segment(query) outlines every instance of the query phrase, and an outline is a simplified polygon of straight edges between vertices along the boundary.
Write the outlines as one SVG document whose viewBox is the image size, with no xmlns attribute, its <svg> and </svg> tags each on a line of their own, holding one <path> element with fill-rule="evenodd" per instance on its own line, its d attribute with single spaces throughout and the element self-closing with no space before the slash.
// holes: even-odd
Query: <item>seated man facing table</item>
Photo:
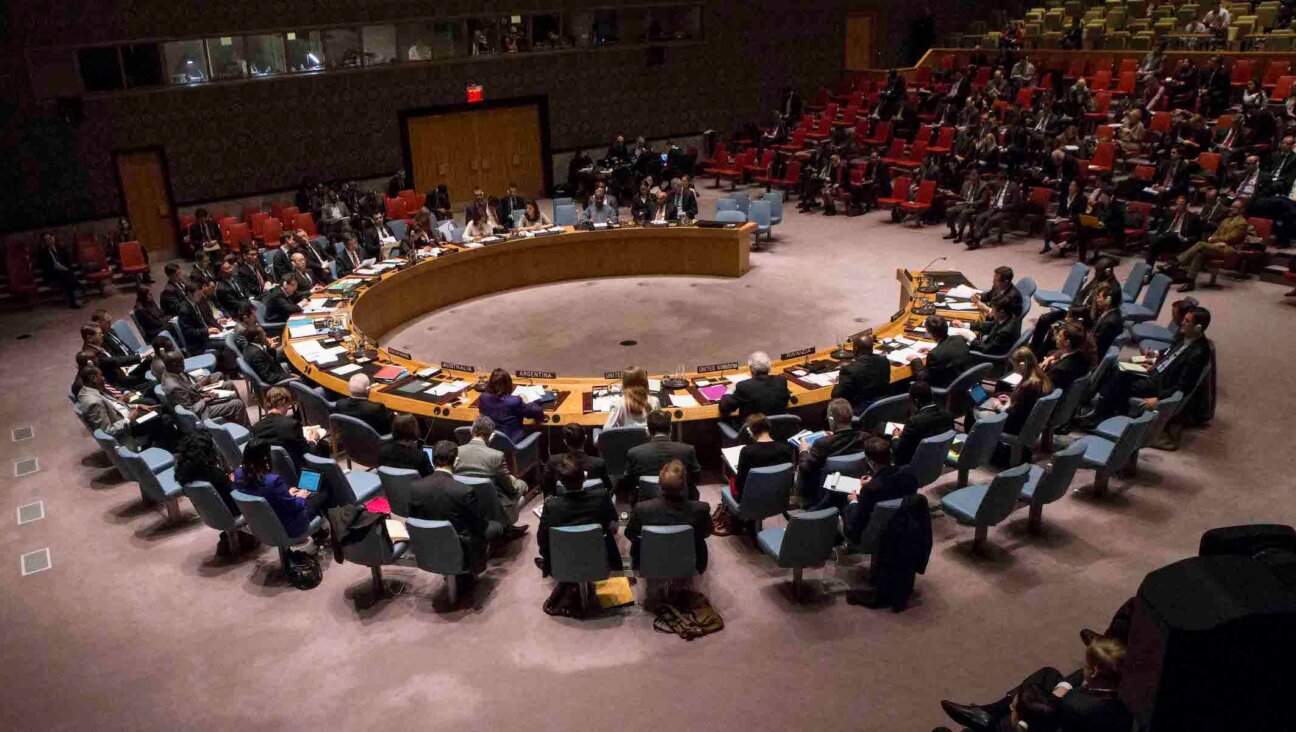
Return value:
<svg viewBox="0 0 1296 732">
<path fill-rule="evenodd" d="M 694 446 L 670 440 L 671 416 L 665 412 L 656 409 L 647 415 L 648 441 L 632 448 L 626 453 L 624 474 L 620 488 L 636 498 L 632 503 L 637 500 L 640 475 L 656 476 L 665 464 L 673 460 L 679 460 L 686 468 L 689 485 L 689 498 L 695 500 L 699 497 L 697 485 L 701 477 L 701 468 Z"/>
<path fill-rule="evenodd" d="M 499 501 L 481 506 L 489 518 L 505 527 L 506 537 L 510 539 L 519 537 L 527 531 L 529 527 L 516 525 L 521 507 L 529 488 L 525 481 L 511 474 L 505 454 L 489 446 L 488 442 L 495 429 L 495 422 L 489 416 L 479 415 L 472 424 L 470 441 L 459 448 L 455 470 L 458 475 L 489 478 Z"/>
<path fill-rule="evenodd" d="M 843 527 L 845 536 L 850 543 L 858 544 L 877 504 L 881 502 L 915 494 L 918 489 L 917 479 L 908 471 L 893 463 L 891 441 L 883 437 L 871 436 L 864 442 L 864 451 L 869 474 L 860 478 L 859 490 L 851 493 L 843 514 Z"/>
<path fill-rule="evenodd" d="M 1021 320 L 1013 314 L 1009 303 L 1001 301 L 996 303 L 992 309 L 990 319 L 972 323 L 970 328 L 979 335 L 969 345 L 969 350 L 996 356 L 1007 354 L 1021 334 Z"/>
<path fill-rule="evenodd" d="M 695 551 L 696 568 L 699 575 L 706 571 L 708 560 L 706 540 L 712 533 L 711 511 L 707 503 L 687 498 L 688 480 L 683 463 L 678 460 L 670 460 L 660 471 L 658 476 L 661 493 L 660 497 L 638 503 L 632 512 L 626 528 L 626 538 L 630 540 L 632 568 L 638 569 L 640 561 L 640 543 L 644 527 L 684 525 L 692 527 Z M 654 594 L 653 580 L 649 580 L 648 594 Z M 686 581 L 680 584 L 686 585 L 691 584 Z"/>
<path fill-rule="evenodd" d="M 569 423 L 562 428 L 562 441 L 566 452 L 551 454 L 543 472 L 541 488 L 545 497 L 556 494 L 558 487 L 558 475 L 561 463 L 565 456 L 570 456 L 583 471 L 591 478 L 598 478 L 610 495 L 614 488 L 603 459 L 589 454 L 585 453 L 586 431 L 582 425 L 575 423 Z"/>
<path fill-rule="evenodd" d="M 782 376 L 770 375 L 771 361 L 767 353 L 760 350 L 751 354 L 748 360 L 751 377 L 738 383 L 731 393 L 724 395 L 719 402 L 718 408 L 722 418 L 731 419 L 736 411 L 738 421 L 744 422 L 753 414 L 760 413 L 768 416 L 786 413 L 790 396 L 786 379 Z"/>
<path fill-rule="evenodd" d="M 432 473 L 412 482 L 408 499 L 409 518 L 449 522 L 458 534 L 468 572 L 459 582 L 471 585 L 476 575 L 485 570 L 490 541 L 498 535 L 500 527 L 490 525 L 477 500 L 478 492 L 454 479 L 453 468 L 458 455 L 458 448 L 453 441 L 441 440 L 432 447 Z"/>
<path fill-rule="evenodd" d="M 829 457 L 859 452 L 862 448 L 867 435 L 852 426 L 853 414 L 850 403 L 843 399 L 832 399 L 827 406 L 827 428 L 824 435 L 812 443 L 803 438 L 798 444 L 800 453 L 797 478 L 803 508 L 814 511 L 838 503 L 838 498 L 845 498 L 840 493 L 824 490 L 824 467 Z"/>
<path fill-rule="evenodd" d="M 604 186 L 600 184 L 595 187 L 594 192 L 582 214 L 582 222 L 589 224 L 618 224 L 617 204 L 614 198 L 607 194 Z"/>
<path fill-rule="evenodd" d="M 841 367 L 837 383 L 832 390 L 832 398 L 842 398 L 849 402 L 854 412 L 858 415 L 873 402 L 886 394 L 890 389 L 891 365 L 884 355 L 874 353 L 875 339 L 870 333 L 851 337 L 854 359 Z"/>
<path fill-rule="evenodd" d="M 937 343 L 928 353 L 925 359 L 915 356 L 911 361 L 916 377 L 935 387 L 945 388 L 972 364 L 967 341 L 957 336 L 951 337 L 949 331 L 949 321 L 938 315 L 927 316 L 924 326 L 927 332 Z"/>
<path fill-rule="evenodd" d="M 371 383 L 369 377 L 362 373 L 356 373 L 349 379 L 348 386 L 350 396 L 339 398 L 336 403 L 335 413 L 356 418 L 366 423 L 380 435 L 385 435 L 391 433 L 392 414 L 386 405 L 368 399 Z"/>
<path fill-rule="evenodd" d="M 925 381 L 916 381 L 909 387 L 909 395 L 913 411 L 898 435 L 894 435 L 893 457 L 896 465 L 908 465 L 922 440 L 954 429 L 954 417 L 942 404 L 934 403 L 931 386 Z"/>
<path fill-rule="evenodd" d="M 91 428 L 103 431 L 129 447 L 139 450 L 149 447 L 173 447 L 178 436 L 170 419 L 155 406 L 138 403 L 130 404 L 110 394 L 99 369 L 91 363 L 87 363 L 78 373 L 80 388 L 77 393 L 77 406 L 81 411 L 82 417 Z"/>
<path fill-rule="evenodd" d="M 550 528 L 557 527 L 596 524 L 602 527 L 609 569 L 620 572 L 624 565 L 615 540 L 617 515 L 610 494 L 601 488 L 591 489 L 583 488 L 586 475 L 569 455 L 563 459 L 559 467 L 558 478 L 562 491 L 546 499 L 542 511 L 537 537 L 539 556 L 534 561 L 546 577 L 550 575 Z"/>
<path fill-rule="evenodd" d="M 734 468 L 734 475 L 731 491 L 734 498 L 741 502 L 742 493 L 747 477 L 752 469 L 783 464 L 794 464 L 797 460 L 797 451 L 787 440 L 775 440 L 770 433 L 770 425 L 768 419 L 762 414 L 752 414 L 746 421 L 745 428 L 754 440 L 740 448 L 738 463 Z"/>
<path fill-rule="evenodd" d="M 186 407 L 201 418 L 235 423 L 247 427 L 249 423 L 247 412 L 232 383 L 226 382 L 220 373 L 213 373 L 198 379 L 186 373 L 184 356 L 177 351 L 166 351 L 162 356 L 166 371 L 161 382 L 164 393 L 172 405 Z"/>
<path fill-rule="evenodd" d="M 297 279 L 291 275 L 284 278 L 277 287 L 265 294 L 262 299 L 265 307 L 265 317 L 267 323 L 284 323 L 293 315 L 302 313 L 302 309 L 297 303 L 296 295 L 298 291 L 299 283 Z"/>
</svg>

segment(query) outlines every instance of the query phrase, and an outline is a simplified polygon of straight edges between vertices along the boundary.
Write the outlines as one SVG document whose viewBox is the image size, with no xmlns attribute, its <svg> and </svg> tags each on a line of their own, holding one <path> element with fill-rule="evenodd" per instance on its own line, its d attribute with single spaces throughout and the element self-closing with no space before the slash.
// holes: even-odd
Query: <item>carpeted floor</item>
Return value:
<svg viewBox="0 0 1296 732">
<path fill-rule="evenodd" d="M 1024 510 L 991 532 L 988 558 L 970 555 L 971 530 L 939 518 L 932 562 L 912 609 L 899 615 L 847 606 L 842 593 L 861 577 L 857 563 L 807 572 L 815 597 L 804 605 L 791 602 L 789 576 L 743 538 L 711 539 L 711 567 L 701 584 L 728 624 L 721 634 L 688 643 L 653 631 L 651 617 L 636 609 L 585 622 L 549 618 L 540 609 L 551 585 L 537 575 L 531 534 L 493 561 L 470 608 L 446 610 L 443 581 L 406 565 L 387 570 L 406 593 L 371 607 L 366 568 L 326 563 L 323 585 L 305 593 L 276 582 L 272 550 L 228 562 L 213 558 L 217 535 L 193 519 L 177 529 L 161 529 L 162 514 L 140 507 L 137 488 L 114 477 L 64 401 L 83 313 L 49 308 L 0 315 L 4 509 L 43 500 L 48 518 L 28 525 L 0 524 L 1 594 L 0 725 L 7 729 L 320 728 L 495 728 L 926 730 L 944 722 L 938 699 L 981 700 L 997 696 L 1031 670 L 1048 663 L 1069 670 L 1080 662 L 1079 627 L 1102 627 L 1148 571 L 1194 552 L 1200 533 L 1211 526 L 1257 521 L 1296 522 L 1288 463 L 1296 349 L 1290 324 L 1296 313 L 1277 285 L 1224 281 L 1221 289 L 1199 294 L 1216 315 L 1211 334 L 1219 347 L 1220 409 L 1209 430 L 1188 433 L 1178 453 L 1145 451 L 1137 479 L 1115 479 L 1116 495 L 1100 501 L 1071 495 L 1046 509 L 1044 537 L 1026 534 Z M 982 285 L 1000 263 L 1056 288 L 1070 263 L 1037 256 L 1038 240 L 1016 241 L 974 253 L 940 240 L 938 228 L 914 231 L 870 218 L 803 217 L 790 210 L 771 250 L 753 255 L 753 273 L 737 281 L 663 279 L 576 283 L 511 293 L 425 317 L 396 339 L 422 356 L 518 367 L 593 372 L 636 362 L 655 369 L 740 358 L 755 346 L 775 351 L 828 343 L 839 335 L 886 319 L 897 299 L 896 267 L 919 268 L 938 255 Z M 52 570 L 20 578 L 19 554 L 46 547 L 52 552 Z M 37 456 L 40 472 L 12 480 L 14 460 Z M 12 443 L 9 429 L 34 426 L 35 438 Z M 955 481 L 952 473 L 924 492 L 938 498 Z M 118 294 L 105 303 L 123 315 L 129 298 Z"/>
</svg>

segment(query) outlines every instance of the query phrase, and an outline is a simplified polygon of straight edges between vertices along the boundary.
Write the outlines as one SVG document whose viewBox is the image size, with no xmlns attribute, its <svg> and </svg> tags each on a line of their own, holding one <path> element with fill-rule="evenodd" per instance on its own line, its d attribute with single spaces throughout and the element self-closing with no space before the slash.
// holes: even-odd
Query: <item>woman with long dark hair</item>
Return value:
<svg viewBox="0 0 1296 732">
<path fill-rule="evenodd" d="M 178 483 L 207 482 L 213 486 L 231 512 L 236 516 L 240 514 L 239 508 L 230 495 L 231 489 L 230 472 L 210 433 L 204 430 L 197 430 L 187 434 L 180 440 L 175 457 L 175 477 Z"/>
<path fill-rule="evenodd" d="M 496 431 L 505 434 L 515 443 L 520 441 L 526 434 L 522 421 L 527 418 L 536 419 L 544 415 L 543 405 L 538 402 L 527 404 L 519 397 L 513 394 L 514 386 L 509 374 L 505 369 L 497 368 L 490 373 L 485 388 L 478 401 L 478 409 L 480 413 L 491 418 L 496 423 Z"/>
<path fill-rule="evenodd" d="M 264 498 L 278 517 L 289 537 L 299 537 L 306 533 L 314 515 L 321 515 L 328 506 L 329 498 L 322 481 L 318 491 L 310 491 L 288 485 L 284 478 L 272 470 L 270 442 L 262 439 L 252 439 L 244 449 L 242 466 L 233 472 L 233 489 Z"/>
<path fill-rule="evenodd" d="M 133 312 L 136 323 L 143 332 L 144 340 L 151 343 L 155 337 L 164 330 L 169 319 L 152 296 L 150 288 L 145 285 L 139 285 L 136 290 L 136 299 Z"/>
</svg>

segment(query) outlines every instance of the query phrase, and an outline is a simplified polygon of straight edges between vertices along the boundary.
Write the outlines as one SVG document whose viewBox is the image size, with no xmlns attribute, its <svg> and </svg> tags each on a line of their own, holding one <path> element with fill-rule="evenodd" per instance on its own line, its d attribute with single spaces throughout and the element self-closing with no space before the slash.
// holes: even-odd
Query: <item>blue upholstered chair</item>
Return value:
<svg viewBox="0 0 1296 732">
<path fill-rule="evenodd" d="M 310 386 L 297 380 L 291 380 L 286 385 L 294 397 L 299 408 L 299 415 L 304 425 L 313 425 L 328 428 L 328 418 L 336 407 L 336 401 L 329 401 L 319 388 Z"/>
<path fill-rule="evenodd" d="M 405 521 L 417 567 L 425 571 L 443 576 L 446 580 L 446 585 L 452 607 L 458 602 L 458 584 L 455 579 L 456 575 L 468 574 L 468 568 L 459 535 L 450 522 L 410 518 Z"/>
<path fill-rule="evenodd" d="M 1060 290 L 1037 290 L 1033 296 L 1036 302 L 1045 307 L 1049 307 L 1058 304 L 1069 305 L 1073 300 L 1075 295 L 1083 284 L 1087 276 L 1088 268 L 1085 263 L 1076 263 L 1071 267 L 1065 280 Z"/>
<path fill-rule="evenodd" d="M 1099 435 L 1088 435 L 1077 440 L 1075 444 L 1085 445 L 1081 467 L 1095 471 L 1093 494 L 1100 497 L 1106 495 L 1108 489 L 1110 476 L 1124 468 L 1132 456 L 1142 443 L 1147 432 L 1158 415 L 1157 410 L 1150 410 L 1122 425 L 1115 441 Z"/>
<path fill-rule="evenodd" d="M 151 447 L 136 453 L 144 462 L 148 469 L 155 474 L 162 472 L 174 466 L 175 462 L 174 456 L 169 452 L 161 448 Z M 116 438 L 97 428 L 93 433 L 93 437 L 102 451 L 125 478 L 133 480 L 120 461 L 117 450 L 121 445 Z"/>
<path fill-rule="evenodd" d="M 1030 277 L 1023 277 L 1016 282 L 1016 286 L 1022 298 L 1023 310 L 1020 317 L 1024 320 L 1025 316 L 1029 314 L 1031 307 L 1032 299 L 1038 287 L 1034 279 Z"/>
<path fill-rule="evenodd" d="M 270 455 L 272 472 L 280 476 L 290 486 L 297 486 L 299 482 L 299 473 L 296 465 L 289 453 L 283 446 L 272 445 L 270 449 Z"/>
<path fill-rule="evenodd" d="M 231 494 L 239 508 L 248 528 L 255 537 L 265 545 L 275 547 L 279 553 L 281 570 L 286 571 L 288 552 L 293 546 L 303 543 L 310 536 L 319 531 L 322 525 L 322 519 L 318 516 L 313 517 L 306 530 L 298 537 L 289 536 L 282 523 L 264 498 L 235 490 Z"/>
<path fill-rule="evenodd" d="M 733 192 L 727 197 L 736 202 L 736 210 L 740 211 L 749 216 L 749 207 L 751 202 L 749 194 L 745 192 Z"/>
<path fill-rule="evenodd" d="M 910 400 L 906 393 L 876 400 L 863 411 L 859 419 L 859 428 L 866 432 L 873 432 L 875 428 L 889 422 L 897 422 L 902 423 L 909 418 Z"/>
<path fill-rule="evenodd" d="M 281 336 L 286 325 L 286 322 L 270 322 L 267 318 L 268 311 L 264 303 L 259 299 L 251 299 L 255 309 L 257 322 L 264 330 L 267 336 L 277 337 Z"/>
<path fill-rule="evenodd" d="M 334 442 L 334 455 L 339 454 L 339 445 L 346 454 L 347 467 L 351 469 L 353 459 L 372 469 L 379 465 L 379 451 L 382 444 L 393 439 L 390 434 L 381 435 L 368 424 L 362 420 L 342 414 L 330 414 L 329 419 L 329 430 Z"/>
<path fill-rule="evenodd" d="M 738 501 L 734 498 L 731 491 L 722 490 L 720 494 L 722 503 L 730 513 L 742 521 L 753 523 L 757 531 L 764 519 L 782 514 L 787 511 L 790 499 L 795 476 L 795 470 L 792 462 L 779 465 L 750 469 L 741 490 L 742 500 Z"/>
<path fill-rule="evenodd" d="M 1055 388 L 1051 393 L 1038 399 L 1017 434 L 1003 433 L 1000 441 L 1010 447 L 1009 465 L 1014 466 L 1023 461 L 1028 452 L 1033 450 L 1041 437 L 1051 415 L 1061 400 L 1063 391 Z"/>
<path fill-rule="evenodd" d="M 577 222 L 577 211 L 575 206 L 570 204 L 555 206 L 553 221 L 556 226 L 575 226 Z"/>
<path fill-rule="evenodd" d="M 378 600 L 385 596 L 386 592 L 382 578 L 382 566 L 396 563 L 408 550 L 410 543 L 405 541 L 394 542 L 389 539 L 385 530 L 375 527 L 360 541 L 348 542 L 342 545 L 344 561 L 369 567 L 371 572 L 373 599 Z"/>
<path fill-rule="evenodd" d="M 802 422 L 799 416 L 791 414 L 781 414 L 779 415 L 766 415 L 770 425 L 770 433 L 772 440 L 786 440 L 802 430 Z M 727 421 L 721 420 L 717 422 L 721 435 L 721 442 L 724 447 L 749 444 L 754 440 L 744 426 L 736 429 Z"/>
<path fill-rule="evenodd" d="M 723 223 L 731 223 L 738 224 L 745 223 L 747 219 L 745 214 L 740 211 L 734 210 L 722 210 L 716 212 L 716 221 Z"/>
<path fill-rule="evenodd" d="M 723 211 L 738 211 L 738 202 L 731 198 L 725 198 L 716 200 L 716 213 L 718 214 Z"/>
<path fill-rule="evenodd" d="M 307 454 L 304 457 L 305 464 L 302 470 L 311 470 L 321 474 L 321 480 L 333 497 L 336 505 L 363 504 L 367 502 L 377 494 L 381 487 L 381 481 L 375 473 L 348 470 L 344 472 L 335 460 Z"/>
<path fill-rule="evenodd" d="M 202 426 L 210 433 L 217 448 L 225 459 L 231 470 L 241 466 L 243 448 L 250 440 L 251 435 L 248 429 L 234 423 L 219 423 L 210 419 L 202 421 Z"/>
<path fill-rule="evenodd" d="M 410 469 L 385 466 L 380 466 L 377 471 L 380 482 L 382 493 L 389 503 L 392 513 L 403 517 L 408 516 L 410 491 L 413 482 L 419 478 L 418 471 Z"/>
<path fill-rule="evenodd" d="M 772 225 L 777 225 L 783 223 L 783 213 L 784 193 L 778 190 L 774 190 L 764 194 L 761 199 L 770 203 L 771 215 L 770 219 Z"/>
<path fill-rule="evenodd" d="M 821 510 L 804 512 L 790 517 L 786 526 L 771 527 L 760 531 L 756 538 L 757 544 L 763 552 L 776 559 L 779 567 L 793 569 L 793 595 L 799 600 L 804 568 L 822 567 L 832 555 L 839 531 L 839 513 L 837 508 L 831 507 Z"/>
<path fill-rule="evenodd" d="M 582 611 L 588 610 L 589 601 L 589 584 L 609 577 L 610 573 L 603 529 L 597 524 L 550 527 L 550 572 L 556 581 L 577 583 L 580 593 Z"/>
<path fill-rule="evenodd" d="M 911 474 L 917 479 L 919 489 L 933 483 L 939 478 L 956 434 L 953 430 L 926 438 L 920 441 L 906 469 Z"/>
<path fill-rule="evenodd" d="M 764 234 L 768 239 L 772 239 L 772 226 L 769 202 L 762 200 L 749 202 L 748 220 L 757 225 L 757 230 L 754 235 L 754 239 L 758 242 L 761 235 Z"/>
<path fill-rule="evenodd" d="M 534 470 L 538 469 L 540 465 L 539 442 L 540 432 L 532 432 L 528 434 L 518 443 L 514 443 L 506 434 L 496 431 L 491 436 L 487 445 L 504 453 L 512 474 L 522 479 Z"/>
<path fill-rule="evenodd" d="M 1077 441 L 1066 448 L 1053 454 L 1048 469 L 1035 465 L 1029 465 L 1029 474 L 1021 493 L 1021 498 L 1030 504 L 1030 516 L 1029 527 L 1032 532 L 1039 533 L 1042 528 L 1042 518 L 1043 506 L 1058 500 L 1066 494 L 1082 461 L 1086 447 Z"/>
<path fill-rule="evenodd" d="M 1133 264 L 1122 285 L 1122 303 L 1132 303 L 1137 299 L 1143 288 L 1145 279 L 1150 267 L 1144 260 L 1136 260 Z"/>
<path fill-rule="evenodd" d="M 694 531 L 690 525 L 671 525 L 669 526 L 644 526 L 640 539 L 639 554 L 640 561 L 639 570 L 640 576 L 646 579 L 672 580 L 697 576 Z"/>
<path fill-rule="evenodd" d="M 1007 412 L 1001 412 L 976 421 L 970 432 L 954 436 L 954 445 L 958 447 L 957 455 L 951 451 L 946 457 L 946 464 L 957 469 L 958 475 L 957 487 L 961 488 L 967 486 L 969 472 L 988 463 L 1001 437 L 1007 417 Z"/>
<path fill-rule="evenodd" d="M 976 530 L 973 549 L 978 554 L 983 550 L 989 527 L 996 525 L 1010 516 L 1015 507 L 1029 474 L 1030 464 L 1023 464 L 997 474 L 989 484 L 977 484 L 956 490 L 945 496 L 941 502 L 942 509 L 961 524 L 974 526 Z"/>
<path fill-rule="evenodd" d="M 116 450 L 119 462 L 127 478 L 137 483 L 146 502 L 161 504 L 165 507 L 168 523 L 178 520 L 180 516 L 178 498 L 183 489 L 176 481 L 174 473 L 176 468 L 171 467 L 155 472 L 141 455 L 119 445 Z"/>
<path fill-rule="evenodd" d="M 1010 362 L 1012 354 L 1018 349 L 1029 343 L 1033 334 L 1033 328 L 1023 328 L 1018 338 L 1008 350 L 1001 354 L 992 354 L 973 350 L 969 350 L 969 355 L 977 361 L 992 364 L 992 371 L 997 374 L 1004 374 L 1010 371 Z"/>
<path fill-rule="evenodd" d="M 632 448 L 648 441 L 648 435 L 645 428 L 636 426 L 610 428 L 606 430 L 597 431 L 594 440 L 600 455 L 604 460 L 609 474 L 614 483 L 624 475 L 626 467 L 626 453 Z"/>
<path fill-rule="evenodd" d="M 956 417 L 966 417 L 976 405 L 972 404 L 969 394 L 972 387 L 988 377 L 994 366 L 991 362 L 975 364 L 963 372 L 952 381 L 948 387 L 932 387 L 933 399 L 938 402 L 944 400 L 949 411 Z M 908 395 L 898 395 L 906 399 Z M 890 421 L 904 421 L 902 420 L 886 420 Z"/>
<path fill-rule="evenodd" d="M 245 526 L 246 521 L 242 515 L 235 516 L 217 492 L 211 483 L 204 481 L 196 481 L 182 485 L 182 492 L 190 501 L 203 523 L 210 528 L 217 530 L 228 551 L 228 555 L 232 557 L 238 554 L 237 530 Z"/>
<path fill-rule="evenodd" d="M 860 452 L 830 456 L 826 459 L 822 474 L 826 476 L 835 473 L 839 473 L 844 476 L 855 478 L 863 477 L 868 470 L 865 453 Z"/>
<path fill-rule="evenodd" d="M 1127 324 L 1141 323 L 1147 321 L 1153 321 L 1158 318 L 1168 294 L 1172 281 L 1170 277 L 1163 273 L 1158 273 L 1152 277 L 1151 281 L 1141 300 L 1136 303 L 1127 303 L 1122 306 L 1122 315 Z"/>
<path fill-rule="evenodd" d="M 1184 402 L 1184 395 L 1179 391 L 1175 391 L 1171 396 L 1158 400 L 1155 410 L 1157 415 L 1145 432 L 1128 461 L 1127 469 L 1131 475 L 1135 474 L 1140 451 L 1159 438 L 1165 426 L 1178 412 Z M 1114 442 L 1119 440 L 1122 432 L 1127 424 L 1135 419 L 1122 414 L 1103 420 L 1089 434 L 1100 436 Z"/>
<path fill-rule="evenodd" d="M 653 475 L 643 475 L 639 477 L 637 501 L 640 502 L 660 497 L 661 493 L 659 482 L 659 476 Z M 601 480 L 597 479 L 592 479 L 596 485 L 601 484 Z M 587 489 L 589 482 L 591 481 L 587 481 Z"/>
</svg>

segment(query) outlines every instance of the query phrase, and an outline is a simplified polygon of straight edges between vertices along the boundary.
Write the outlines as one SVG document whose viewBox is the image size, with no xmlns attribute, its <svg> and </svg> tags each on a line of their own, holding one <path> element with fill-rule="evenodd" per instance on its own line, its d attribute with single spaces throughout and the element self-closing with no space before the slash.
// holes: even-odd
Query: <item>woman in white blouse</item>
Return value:
<svg viewBox="0 0 1296 732">
<path fill-rule="evenodd" d="M 469 205 L 465 211 L 466 225 L 463 235 L 463 241 L 467 242 L 476 240 L 493 234 L 493 229 L 481 208 L 476 205 Z"/>
<path fill-rule="evenodd" d="M 533 200 L 527 200 L 523 217 L 520 222 L 519 231 L 533 231 L 548 228 L 552 226 L 552 221 L 539 208 L 537 203 Z"/>
<path fill-rule="evenodd" d="M 603 429 L 631 426 L 645 426 L 648 413 L 661 408 L 657 397 L 649 393 L 647 373 L 644 369 L 636 367 L 627 367 L 622 374 L 622 389 L 621 398 L 614 402 Z"/>
</svg>

